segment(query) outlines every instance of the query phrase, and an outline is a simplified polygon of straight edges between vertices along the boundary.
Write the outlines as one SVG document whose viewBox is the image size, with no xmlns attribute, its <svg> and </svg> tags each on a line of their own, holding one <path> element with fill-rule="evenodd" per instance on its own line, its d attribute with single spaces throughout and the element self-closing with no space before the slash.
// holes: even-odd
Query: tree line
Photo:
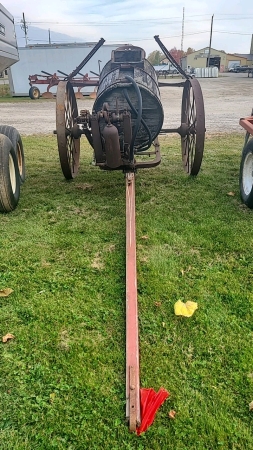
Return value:
<svg viewBox="0 0 253 450">
<path fill-rule="evenodd" d="M 196 51 L 193 48 L 189 47 L 186 52 L 183 51 L 178 49 L 175 47 L 173 47 L 169 52 L 179 65 L 182 57 L 183 57 L 194 52 Z M 158 65 L 166 58 L 164 54 L 160 51 L 159 50 L 155 50 L 149 54 L 147 58 L 152 65 Z"/>
</svg>

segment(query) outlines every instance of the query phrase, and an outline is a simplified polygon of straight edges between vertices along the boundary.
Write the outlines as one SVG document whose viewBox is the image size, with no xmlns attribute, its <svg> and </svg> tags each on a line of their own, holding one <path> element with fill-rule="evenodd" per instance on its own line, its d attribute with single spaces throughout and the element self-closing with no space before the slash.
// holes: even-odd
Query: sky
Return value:
<svg viewBox="0 0 253 450">
<path fill-rule="evenodd" d="M 118 43 L 120 44 L 129 43 L 143 47 L 147 55 L 155 50 L 160 50 L 153 37 L 157 34 L 169 51 L 172 47 L 186 51 L 190 47 L 196 50 L 209 46 L 211 25 L 211 20 L 213 15 L 212 48 L 230 53 L 249 53 L 253 28 L 253 2 L 249 0 L 240 1 L 236 0 L 193 0 L 186 2 L 178 0 L 49 0 L 38 2 L 27 0 L 8 0 L 5 4 L 3 0 L 3 4 L 14 17 L 16 28 L 20 30 L 20 23 L 24 13 L 28 28 L 28 43 L 35 43 L 36 38 L 29 41 L 29 28 L 36 27 L 53 32 L 62 33 L 69 36 L 68 42 L 82 41 L 96 42 L 102 37 L 110 44 Z M 62 37 L 62 42 L 66 42 L 66 37 Z"/>
</svg>

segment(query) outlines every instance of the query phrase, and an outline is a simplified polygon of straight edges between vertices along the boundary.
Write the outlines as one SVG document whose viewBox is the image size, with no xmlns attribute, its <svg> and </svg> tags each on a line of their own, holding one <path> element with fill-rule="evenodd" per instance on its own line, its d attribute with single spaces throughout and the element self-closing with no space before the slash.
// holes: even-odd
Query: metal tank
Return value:
<svg viewBox="0 0 253 450">
<path fill-rule="evenodd" d="M 128 110 L 131 114 L 132 142 L 136 150 L 143 151 L 147 149 L 158 135 L 162 127 L 164 117 L 163 108 L 160 99 L 160 93 L 156 73 L 154 68 L 145 57 L 145 51 L 138 47 L 131 45 L 126 45 L 113 50 L 111 59 L 104 67 L 100 75 L 97 97 L 92 110 L 98 113 L 105 108 L 109 111 L 115 111 L 116 115 Z M 123 135 L 123 126 L 116 122 L 114 124 L 118 130 L 121 152 L 123 149 L 124 142 Z M 106 124 L 106 119 L 99 121 L 100 131 L 103 135 Z"/>
</svg>

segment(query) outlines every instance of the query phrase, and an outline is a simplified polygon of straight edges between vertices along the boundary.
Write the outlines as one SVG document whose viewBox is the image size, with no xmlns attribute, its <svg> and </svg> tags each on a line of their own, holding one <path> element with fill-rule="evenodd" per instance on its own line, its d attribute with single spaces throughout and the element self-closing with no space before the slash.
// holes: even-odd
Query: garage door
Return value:
<svg viewBox="0 0 253 450">
<path fill-rule="evenodd" d="M 230 68 L 236 65 L 240 65 L 240 60 L 232 60 L 234 61 L 229 61 L 228 64 L 228 68 Z"/>
</svg>

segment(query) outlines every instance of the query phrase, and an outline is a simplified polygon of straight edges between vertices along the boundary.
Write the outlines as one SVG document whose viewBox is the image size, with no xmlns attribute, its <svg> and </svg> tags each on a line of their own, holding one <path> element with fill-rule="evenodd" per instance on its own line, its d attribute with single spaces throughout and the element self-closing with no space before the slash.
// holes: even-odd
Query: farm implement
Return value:
<svg viewBox="0 0 253 450">
<path fill-rule="evenodd" d="M 69 81 L 74 89 L 74 87 L 78 88 L 75 94 L 76 98 L 83 98 L 81 91 L 84 87 L 97 87 L 99 82 L 99 74 L 93 73 L 96 77 L 89 77 L 88 73 L 84 74 L 80 72 L 97 51 L 101 47 L 105 41 L 101 38 L 100 40 L 78 66 L 78 67 L 69 74 L 67 74 L 60 70 L 57 70 L 58 74 L 56 72 L 52 74 L 42 70 L 41 74 L 29 75 L 28 79 L 30 87 L 29 92 L 29 97 L 34 100 L 39 99 L 40 96 L 44 98 L 53 98 L 54 96 L 52 92 L 49 92 L 51 88 L 58 85 L 61 81 Z M 38 85 L 47 85 L 46 92 L 41 94 Z M 96 95 L 94 92 L 91 96 L 95 97 Z"/>
<path fill-rule="evenodd" d="M 161 163 L 160 147 L 158 139 L 159 134 L 178 133 L 180 137 L 183 167 L 187 175 L 197 175 L 200 169 L 203 155 L 205 135 L 205 117 L 202 93 L 198 81 L 184 72 L 176 62 L 157 36 L 154 37 L 165 55 L 176 68 L 185 80 L 177 83 L 158 83 L 154 68 L 145 57 L 144 49 L 136 46 L 125 45 L 113 51 L 110 59 L 100 73 L 96 98 L 91 111 L 85 110 L 78 111 L 77 103 L 70 78 L 59 82 L 56 97 L 56 130 L 59 155 L 62 171 L 67 180 L 77 177 L 79 167 L 80 147 L 80 138 L 84 134 L 93 149 L 94 164 L 102 170 L 121 170 L 125 176 L 126 196 L 126 415 L 130 431 L 140 434 L 152 423 L 156 411 L 168 396 L 168 392 L 162 388 L 157 393 L 150 389 L 140 389 L 137 285 L 136 256 L 135 209 L 135 175 L 138 169 L 154 167 Z M 181 118 L 179 128 L 163 129 L 164 114 L 160 96 L 160 86 L 173 86 L 183 87 Z"/>
</svg>

